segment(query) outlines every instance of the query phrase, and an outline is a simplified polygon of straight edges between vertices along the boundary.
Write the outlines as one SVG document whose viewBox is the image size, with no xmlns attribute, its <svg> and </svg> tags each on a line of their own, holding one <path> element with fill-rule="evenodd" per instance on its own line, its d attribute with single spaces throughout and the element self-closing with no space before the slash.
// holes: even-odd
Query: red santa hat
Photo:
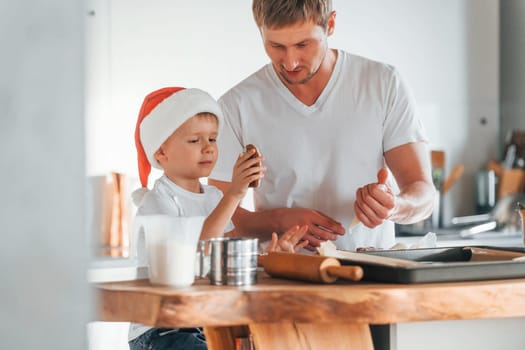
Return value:
<svg viewBox="0 0 525 350">
<path fill-rule="evenodd" d="M 139 176 L 142 187 L 147 187 L 148 179 L 151 170 L 151 166 L 161 169 L 154 156 L 155 153 L 174 131 L 187 120 L 199 113 L 207 112 L 213 114 L 218 118 L 219 126 L 221 126 L 223 119 L 221 110 L 216 100 L 207 93 L 199 89 L 191 88 L 186 89 L 181 87 L 167 87 L 154 91 L 146 96 L 139 113 L 135 131 L 135 142 L 137 150 Z"/>
</svg>

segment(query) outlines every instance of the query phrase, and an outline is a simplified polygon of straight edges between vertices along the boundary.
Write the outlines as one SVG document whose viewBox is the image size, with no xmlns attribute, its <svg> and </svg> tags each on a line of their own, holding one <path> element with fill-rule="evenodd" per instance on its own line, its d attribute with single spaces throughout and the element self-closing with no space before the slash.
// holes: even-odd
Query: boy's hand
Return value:
<svg viewBox="0 0 525 350">
<path fill-rule="evenodd" d="M 304 236 L 308 230 L 307 224 L 302 226 L 295 226 L 286 231 L 279 239 L 277 233 L 273 232 L 272 235 L 272 239 L 270 243 L 265 250 L 267 252 L 275 251 L 276 252 L 284 252 L 295 253 L 299 251 L 308 245 L 308 240 L 303 240 Z"/>
<path fill-rule="evenodd" d="M 233 168 L 232 180 L 228 190 L 228 194 L 242 199 L 246 193 L 250 183 L 260 180 L 264 177 L 264 171 L 267 169 L 260 163 L 265 159 L 261 156 L 250 159 L 256 152 L 255 148 L 250 150 L 240 155 L 239 156 Z"/>
<path fill-rule="evenodd" d="M 248 144 L 247 146 L 246 144 L 246 153 L 250 152 L 252 155 L 249 159 L 255 158 L 259 158 L 261 156 L 256 146 L 252 144 Z M 257 188 L 260 184 L 260 180 L 255 180 L 257 181 L 250 182 L 249 187 Z M 262 164 L 263 163 L 259 162 L 255 165 L 257 166 L 261 166 Z"/>
</svg>

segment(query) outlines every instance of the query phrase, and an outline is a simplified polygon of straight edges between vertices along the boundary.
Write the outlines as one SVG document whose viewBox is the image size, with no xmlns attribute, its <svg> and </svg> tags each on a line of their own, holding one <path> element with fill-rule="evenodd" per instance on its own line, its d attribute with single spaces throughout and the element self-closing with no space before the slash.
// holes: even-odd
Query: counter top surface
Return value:
<svg viewBox="0 0 525 350">
<path fill-rule="evenodd" d="M 100 316 L 103 321 L 130 321 L 165 327 L 189 327 L 199 325 L 219 326 L 271 322 L 313 322 L 317 323 L 345 321 L 361 323 L 384 324 L 404 322 L 525 316 L 525 279 L 513 279 L 446 283 L 406 284 L 393 284 L 339 281 L 334 284 L 318 284 L 271 278 L 261 271 L 257 285 L 241 287 L 210 285 L 207 279 L 198 280 L 192 287 L 176 288 L 152 285 L 146 280 L 97 284 L 101 305 Z"/>
</svg>

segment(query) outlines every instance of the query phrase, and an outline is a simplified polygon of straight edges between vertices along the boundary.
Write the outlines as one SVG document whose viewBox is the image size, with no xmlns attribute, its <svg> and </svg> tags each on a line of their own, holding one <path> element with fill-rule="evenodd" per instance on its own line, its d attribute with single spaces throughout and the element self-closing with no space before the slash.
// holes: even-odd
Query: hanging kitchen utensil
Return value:
<svg viewBox="0 0 525 350">
<path fill-rule="evenodd" d="M 462 175 L 464 172 L 464 165 L 462 164 L 457 164 L 452 170 L 449 176 L 444 180 L 442 188 L 442 193 L 444 194 L 448 192 Z"/>
<path fill-rule="evenodd" d="M 522 234 L 524 245 L 525 243 L 525 206 L 524 206 L 519 202 L 518 201 L 517 206 L 518 211 L 521 221 Z"/>
<path fill-rule="evenodd" d="M 434 208 L 429 218 L 423 220 L 422 224 L 425 229 L 426 232 L 429 225 L 432 229 L 435 228 L 443 227 L 443 202 L 441 197 L 443 192 L 443 184 L 445 180 L 445 151 L 432 150 L 431 153 L 431 160 L 432 180 L 434 185 L 436 189 Z M 418 226 L 416 222 L 416 227 Z"/>
</svg>

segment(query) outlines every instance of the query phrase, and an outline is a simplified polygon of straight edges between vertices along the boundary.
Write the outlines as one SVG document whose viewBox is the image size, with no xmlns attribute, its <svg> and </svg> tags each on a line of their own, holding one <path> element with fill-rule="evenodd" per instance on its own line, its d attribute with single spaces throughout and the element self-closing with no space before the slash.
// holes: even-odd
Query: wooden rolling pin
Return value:
<svg viewBox="0 0 525 350">
<path fill-rule="evenodd" d="M 330 257 L 326 257 L 296 253 L 274 252 L 269 252 L 268 254 L 260 255 L 258 259 L 258 264 L 263 267 L 266 273 L 273 277 L 280 277 L 305 281 L 331 283 L 335 282 L 338 278 L 342 278 L 354 281 L 359 281 L 363 276 L 363 269 L 359 266 L 341 266 L 339 260 Z"/>
</svg>

